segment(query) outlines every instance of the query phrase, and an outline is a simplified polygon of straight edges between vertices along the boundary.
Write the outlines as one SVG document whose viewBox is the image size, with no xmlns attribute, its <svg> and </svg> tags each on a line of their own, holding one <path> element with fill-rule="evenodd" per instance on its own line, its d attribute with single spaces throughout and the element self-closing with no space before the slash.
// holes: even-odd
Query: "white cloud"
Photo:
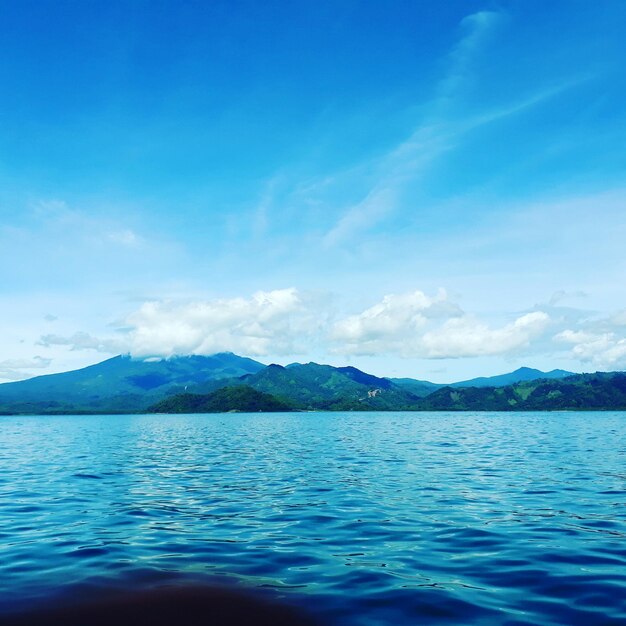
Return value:
<svg viewBox="0 0 626 626">
<path fill-rule="evenodd" d="M 155 300 L 144 302 L 138 309 L 118 321 L 115 335 L 100 337 L 84 332 L 69 335 L 47 334 L 40 337 L 37 345 L 67 347 L 70 351 L 92 351 L 109 354 L 129 353 L 138 357 L 165 357 L 188 354 L 209 354 L 226 351 L 252 356 L 273 356 L 305 354 L 384 357 L 389 356 L 424 359 L 446 359 L 551 355 L 591 364 L 596 368 L 606 370 L 626 368 L 626 315 L 623 310 L 601 318 L 588 311 L 537 304 L 533 310 L 511 314 L 499 313 L 500 322 L 465 312 L 442 288 L 432 296 L 420 291 L 386 295 L 377 303 L 355 314 L 338 317 L 330 303 L 292 288 L 269 291 L 260 291 L 248 297 L 195 300 Z M 25 377 L 16 362 L 2 362 L 1 377 L 15 379 Z M 48 366 L 49 360 L 23 361 L 23 369 Z"/>
<path fill-rule="evenodd" d="M 77 332 L 70 336 L 51 334 L 41 336 L 37 344 L 47 347 L 66 346 L 72 351 L 87 350 L 111 354 L 128 353 L 138 357 L 164 357 L 187 354 L 213 354 L 225 350 L 253 356 L 295 354 L 306 350 L 304 345 L 324 323 L 325 313 L 314 309 L 314 297 L 289 288 L 272 291 L 260 291 L 247 298 L 184 301 L 174 300 L 156 300 L 143 303 L 139 309 L 119 321 L 117 337 L 100 338 L 85 332 Z"/>
<path fill-rule="evenodd" d="M 400 295 L 386 295 L 380 302 L 357 315 L 353 315 L 337 322 L 332 331 L 332 338 L 338 341 L 357 342 L 361 344 L 373 344 L 379 341 L 397 341 L 401 344 L 405 341 L 407 332 L 415 332 L 424 327 L 430 317 L 438 316 L 445 312 L 449 315 L 458 312 L 454 304 L 450 311 L 446 293 L 442 290 L 434 297 L 429 297 L 419 290 L 414 292 Z"/>
<path fill-rule="evenodd" d="M 419 291 L 406 294 L 385 296 L 381 302 L 357 315 L 353 315 L 337 322 L 331 331 L 331 339 L 335 344 L 335 352 L 356 355 L 397 354 L 406 357 L 435 358 L 457 358 L 507 354 L 525 347 L 542 334 L 551 320 L 546 313 L 539 311 L 526 314 L 499 328 L 493 328 L 464 313 L 458 305 L 449 300 L 445 291 L 441 290 L 436 296 L 430 297 Z"/>
<path fill-rule="evenodd" d="M 626 339 L 615 332 L 595 332 L 591 330 L 574 330 L 568 329 L 557 334 L 554 340 L 571 346 L 571 356 L 583 363 L 588 363 L 601 370 L 610 370 L 626 368 Z"/>
<path fill-rule="evenodd" d="M 16 381 L 30 377 L 32 375 L 31 370 L 46 369 L 50 364 L 52 359 L 36 356 L 31 359 L 11 359 L 0 361 L 0 380 Z"/>
<path fill-rule="evenodd" d="M 569 347 L 571 357 L 583 363 L 589 364 L 599 370 L 607 370 L 626 369 L 626 310 L 622 309 L 612 314 L 601 317 L 595 316 L 588 316 L 582 319 L 576 324 L 569 324 L 567 328 L 554 336 L 554 340 L 558 343 Z"/>
<path fill-rule="evenodd" d="M 420 342 L 426 355 L 430 358 L 451 358 L 485 356 L 508 354 L 528 346 L 532 340 L 540 336 L 550 323 L 550 318 L 546 313 L 539 311 L 521 316 L 511 323 L 499 328 L 492 328 L 469 316 L 446 321 L 440 328 L 425 333 Z"/>
<path fill-rule="evenodd" d="M 432 297 L 421 291 L 387 295 L 378 303 L 357 314 L 333 321 L 332 307 L 322 305 L 315 297 L 290 289 L 260 291 L 248 298 L 239 298 L 188 301 L 160 300 L 146 302 L 121 321 L 117 337 L 102 339 L 81 331 L 68 337 L 50 334 L 40 337 L 39 346 L 68 346 L 71 351 L 88 350 L 112 354 L 126 352 L 138 357 L 164 357 L 187 354 L 212 354 L 226 350 L 251 356 L 310 354 L 314 352 L 368 356 L 394 355 L 433 359 L 507 355 L 525 348 L 541 336 L 551 322 L 550 315 L 540 310 L 517 316 L 512 322 L 494 327 L 464 312 L 442 289 Z"/>
<path fill-rule="evenodd" d="M 228 351 L 257 356 L 272 354 L 294 354 L 301 350 L 299 339 L 308 332 L 313 331 L 317 322 L 307 307 L 306 298 L 293 288 L 265 292 L 260 290 L 250 298 L 237 298 L 183 303 L 167 301 L 146 302 L 138 311 L 128 316 L 130 351 L 135 356 L 169 356 L 177 354 L 210 354 L 222 351 Z"/>
</svg>

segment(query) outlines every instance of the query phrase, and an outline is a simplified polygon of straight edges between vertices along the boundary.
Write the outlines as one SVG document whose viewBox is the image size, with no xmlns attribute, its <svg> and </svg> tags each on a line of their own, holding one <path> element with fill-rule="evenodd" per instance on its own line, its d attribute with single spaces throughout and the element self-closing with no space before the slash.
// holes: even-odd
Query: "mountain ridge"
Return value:
<svg viewBox="0 0 626 626">
<path fill-rule="evenodd" d="M 546 372 L 537 369 L 526 367 L 520 367 L 512 372 L 488 377 L 478 377 L 471 379 L 452 383 L 448 386 L 457 387 L 488 387 L 492 386 L 497 387 L 513 384 L 520 382 L 542 379 L 558 379 L 568 377 L 575 373 L 564 370 L 556 369 Z"/>
<path fill-rule="evenodd" d="M 621 403 L 620 380 L 598 374 L 594 379 L 562 370 L 546 372 L 526 367 L 499 376 L 475 378 L 446 385 L 410 378 L 383 378 L 364 372 L 353 366 L 337 367 L 318 363 L 266 364 L 231 353 L 219 353 L 209 356 L 190 355 L 158 359 L 136 359 L 124 354 L 77 370 L 0 384 L 0 413 L 131 413 L 148 411 L 170 398 L 193 395 L 193 400 L 176 400 L 176 407 L 192 401 L 236 411 L 247 402 L 252 406 L 282 406 L 295 410 L 527 410 L 521 407 L 564 407 L 579 408 L 587 402 L 594 406 L 603 406 L 601 397 L 589 390 L 594 386 L 603 388 L 609 403 Z M 231 389 L 211 398 L 202 398 L 221 389 Z M 243 386 L 256 392 L 241 391 Z"/>
</svg>

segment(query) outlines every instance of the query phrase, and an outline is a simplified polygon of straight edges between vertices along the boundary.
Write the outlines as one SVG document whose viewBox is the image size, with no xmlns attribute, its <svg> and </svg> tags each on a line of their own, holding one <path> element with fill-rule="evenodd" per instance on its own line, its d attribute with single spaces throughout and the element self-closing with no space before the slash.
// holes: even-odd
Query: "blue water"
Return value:
<svg viewBox="0 0 626 626">
<path fill-rule="evenodd" d="M 205 580 L 227 582 L 240 587 L 263 587 L 269 593 L 307 607 L 326 623 L 348 625 L 457 624 L 626 624 L 626 413 L 339 413 L 239 415 L 0 417 L 0 612 L 35 603 L 52 595 L 107 586 L 136 587 Z"/>
</svg>

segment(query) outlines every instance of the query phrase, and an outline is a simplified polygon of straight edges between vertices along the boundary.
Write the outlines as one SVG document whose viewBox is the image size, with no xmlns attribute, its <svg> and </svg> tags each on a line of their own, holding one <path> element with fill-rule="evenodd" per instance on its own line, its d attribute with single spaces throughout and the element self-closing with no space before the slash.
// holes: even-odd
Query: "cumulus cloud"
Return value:
<svg viewBox="0 0 626 626">
<path fill-rule="evenodd" d="M 271 354 L 293 354 L 301 351 L 299 339 L 302 335 L 313 331 L 317 323 L 307 304 L 307 298 L 293 288 L 270 291 L 259 291 L 249 298 L 238 298 L 191 302 L 157 301 L 144 303 L 139 309 L 128 317 L 130 352 L 137 356 L 170 356 L 178 354 L 211 354 L 222 351 L 230 351 L 256 356 Z"/>
<path fill-rule="evenodd" d="M 423 352 L 430 358 L 452 358 L 501 355 L 511 353 L 527 346 L 544 332 L 550 322 L 549 316 L 545 312 L 537 311 L 520 316 L 512 322 L 499 328 L 492 328 L 467 315 L 461 318 L 449 320 L 440 327 L 423 335 L 420 342 Z"/>
<path fill-rule="evenodd" d="M 304 351 L 302 339 L 311 336 L 324 322 L 324 313 L 312 307 L 313 297 L 290 288 L 272 291 L 260 291 L 247 298 L 238 298 L 195 301 L 159 300 L 145 302 L 135 311 L 122 320 L 117 337 L 101 338 L 85 332 L 77 332 L 70 336 L 48 334 L 41 337 L 38 344 L 44 346 L 67 346 L 72 350 L 92 350 L 109 354 L 128 353 L 140 357 L 165 357 L 187 354 L 208 355 L 223 351 L 231 351 L 253 356 L 295 354 Z"/>
<path fill-rule="evenodd" d="M 356 355 L 396 354 L 407 357 L 434 358 L 456 358 L 506 354 L 528 346 L 532 340 L 541 335 L 550 323 L 550 318 L 545 312 L 537 311 L 520 316 L 512 322 L 498 328 L 492 328 L 473 317 L 464 313 L 460 307 L 449 299 L 445 291 L 441 290 L 436 296 L 430 297 L 419 291 L 406 294 L 385 296 L 381 302 L 357 315 L 353 315 L 337 322 L 331 332 L 331 339 L 335 345 L 335 352 Z"/>
<path fill-rule="evenodd" d="M 460 309 L 448 301 L 446 292 L 442 290 L 434 297 L 429 297 L 419 290 L 411 293 L 396 295 L 387 295 L 378 303 L 359 314 L 350 316 L 335 323 L 331 336 L 334 340 L 349 343 L 357 343 L 362 346 L 375 346 L 380 342 L 404 344 L 408 333 L 416 333 L 425 326 L 429 318 L 461 314 Z"/>
<path fill-rule="evenodd" d="M 207 355 L 225 351 L 254 356 L 307 354 L 314 350 L 347 355 L 394 355 L 434 359 L 505 355 L 524 349 L 543 335 L 552 320 L 546 312 L 535 311 L 519 315 L 512 321 L 494 327 L 464 312 L 442 289 L 432 296 L 420 291 L 387 295 L 379 302 L 359 313 L 334 320 L 331 309 L 317 297 L 289 288 L 270 291 L 258 291 L 250 297 L 191 301 L 171 300 L 150 300 L 120 321 L 117 336 L 105 339 L 81 332 L 66 337 L 52 334 L 42 336 L 38 344 L 45 346 L 66 346 L 73 350 L 91 350 L 110 354 L 127 353 L 140 358 L 195 354 Z"/>
<path fill-rule="evenodd" d="M 32 370 L 43 369 L 47 368 L 50 364 L 52 359 L 36 356 L 31 359 L 11 359 L 0 361 L 0 379 L 12 381 L 21 380 L 30 377 Z"/>
<path fill-rule="evenodd" d="M 554 336 L 556 341 L 571 346 L 571 356 L 584 363 L 588 363 L 601 370 L 610 370 L 626 368 L 626 339 L 615 332 L 596 332 L 592 330 L 577 330 L 567 329 Z"/>
<path fill-rule="evenodd" d="M 395 355 L 408 358 L 445 359 L 556 353 L 603 370 L 626 369 L 626 311 L 622 310 L 600 318 L 592 312 L 545 305 L 509 316 L 499 323 L 466 312 L 442 289 L 432 295 L 419 291 L 387 295 L 372 306 L 354 314 L 337 317 L 332 307 L 315 295 L 289 288 L 256 292 L 252 296 L 197 300 L 155 300 L 144 302 L 133 312 L 118 321 L 114 335 L 101 337 L 79 331 L 71 335 L 49 334 L 41 336 L 38 344 L 45 347 L 64 346 L 71 351 L 86 350 L 109 354 L 129 353 L 140 358 L 195 354 L 209 355 L 217 352 L 230 351 L 249 356 L 268 356 L 325 353 L 359 356 Z M 47 367 L 50 359 L 39 358 L 29 361 L 0 362 L 0 378 L 15 380 L 26 377 L 28 369 Z"/>
</svg>

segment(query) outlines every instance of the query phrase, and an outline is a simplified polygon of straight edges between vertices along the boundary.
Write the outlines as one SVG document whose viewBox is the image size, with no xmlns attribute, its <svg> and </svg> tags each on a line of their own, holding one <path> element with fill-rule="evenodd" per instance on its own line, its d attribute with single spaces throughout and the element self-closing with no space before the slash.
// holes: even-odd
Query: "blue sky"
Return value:
<svg viewBox="0 0 626 626">
<path fill-rule="evenodd" d="M 523 365 L 579 371 L 626 368 L 626 76 L 624 72 L 626 7 L 622 1 L 364 2 L 334 0 L 330 2 L 0 2 L 0 334 L 0 381 L 65 370 L 129 351 L 139 357 L 230 350 L 269 362 L 316 361 L 355 365 L 372 373 L 446 381 L 501 372 Z"/>
</svg>

